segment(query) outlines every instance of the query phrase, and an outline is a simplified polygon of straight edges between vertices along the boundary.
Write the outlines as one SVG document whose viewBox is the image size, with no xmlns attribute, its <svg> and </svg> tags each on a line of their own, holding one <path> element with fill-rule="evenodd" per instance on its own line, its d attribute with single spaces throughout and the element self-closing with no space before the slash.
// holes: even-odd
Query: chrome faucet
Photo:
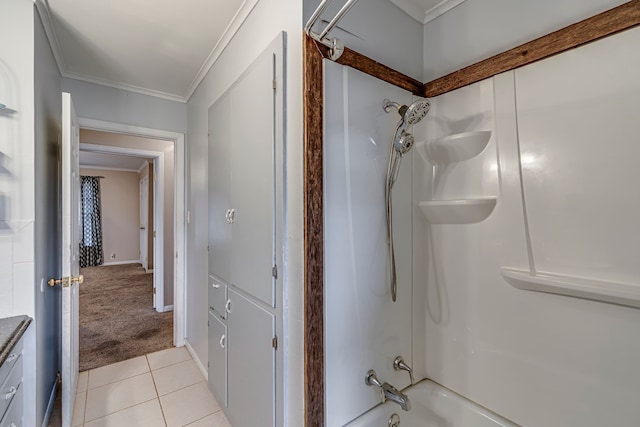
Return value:
<svg viewBox="0 0 640 427">
<path fill-rule="evenodd" d="M 409 365 L 406 364 L 402 356 L 397 356 L 394 360 L 393 365 L 395 370 L 398 371 L 403 370 L 408 372 L 410 376 L 410 382 L 412 386 L 414 383 L 414 378 L 413 374 L 412 369 Z"/>
<path fill-rule="evenodd" d="M 365 378 L 365 385 L 377 387 L 380 393 L 382 404 L 388 399 L 400 405 L 403 410 L 409 411 L 411 408 L 409 397 L 387 382 L 381 383 L 374 370 L 369 370 Z"/>
</svg>

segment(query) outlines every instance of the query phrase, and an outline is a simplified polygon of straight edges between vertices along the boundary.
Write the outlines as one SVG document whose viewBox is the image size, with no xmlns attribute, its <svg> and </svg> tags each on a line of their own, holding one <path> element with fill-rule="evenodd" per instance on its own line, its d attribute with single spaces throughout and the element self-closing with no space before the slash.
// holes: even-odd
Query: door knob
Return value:
<svg viewBox="0 0 640 427">
<path fill-rule="evenodd" d="M 64 277 L 61 279 L 57 279 L 51 278 L 48 280 L 48 284 L 50 287 L 54 287 L 56 285 L 61 284 L 63 288 L 64 287 L 69 287 L 72 283 L 76 283 L 81 284 L 84 282 L 84 277 L 81 273 L 78 277 L 73 277 L 73 274 L 69 277 Z"/>
</svg>

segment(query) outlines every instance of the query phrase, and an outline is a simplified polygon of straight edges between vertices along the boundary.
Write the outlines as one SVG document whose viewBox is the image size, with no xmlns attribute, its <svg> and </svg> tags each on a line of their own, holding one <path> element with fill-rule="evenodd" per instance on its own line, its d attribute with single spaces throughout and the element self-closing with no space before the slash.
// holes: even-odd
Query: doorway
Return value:
<svg viewBox="0 0 640 427">
<path fill-rule="evenodd" d="M 152 242 L 145 254 L 145 244 L 140 245 L 139 261 L 138 266 L 141 272 L 153 274 L 156 290 L 154 304 L 156 311 L 160 314 L 168 315 L 172 321 L 172 344 L 176 346 L 184 346 L 184 264 L 184 205 L 184 136 L 180 134 L 87 119 L 78 119 L 82 132 L 90 133 L 89 138 L 81 138 L 81 150 L 113 155 L 122 155 L 144 159 L 149 159 L 149 168 L 154 172 L 136 181 L 136 196 L 138 201 L 142 199 L 142 205 L 146 206 L 145 199 L 153 212 L 148 222 L 144 221 L 144 207 L 139 212 L 139 223 L 136 227 L 135 235 L 136 243 Z M 126 147 L 97 138 L 97 134 L 117 134 L 125 140 L 146 140 L 146 144 L 134 144 Z M 105 260 L 109 261 L 110 253 L 105 253 Z M 170 193 L 171 198 L 166 197 L 165 193 Z M 168 222 L 172 227 L 164 227 Z M 154 140 L 157 146 L 150 145 Z"/>
</svg>

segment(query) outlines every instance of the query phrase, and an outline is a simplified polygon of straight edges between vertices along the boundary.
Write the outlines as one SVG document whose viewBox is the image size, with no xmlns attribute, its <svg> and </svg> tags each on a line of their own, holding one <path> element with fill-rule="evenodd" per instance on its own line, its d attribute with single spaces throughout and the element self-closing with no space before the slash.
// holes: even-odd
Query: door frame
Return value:
<svg viewBox="0 0 640 427">
<path fill-rule="evenodd" d="M 157 264 L 158 268 L 154 271 L 153 282 L 155 291 L 153 307 L 159 312 L 168 311 L 169 307 L 165 307 L 164 302 L 164 258 L 165 254 L 164 245 L 164 155 L 162 151 L 143 150 L 126 147 L 111 146 L 95 144 L 81 143 L 80 146 L 81 151 L 97 153 L 114 154 L 145 158 L 153 158 L 154 169 L 157 171 L 154 181 L 154 191 L 157 196 L 154 200 L 154 228 L 157 228 L 156 238 L 154 240 L 154 254 L 158 254 Z M 163 227 L 158 227 L 159 223 Z"/>
<path fill-rule="evenodd" d="M 148 240 L 149 236 L 149 212 L 148 201 L 150 196 L 149 191 L 149 175 L 148 175 L 139 180 L 139 196 L 140 202 L 139 209 L 140 219 L 144 218 L 144 226 L 145 224 L 144 233 L 146 238 L 144 242 L 142 238 L 140 238 L 140 261 L 148 274 L 151 270 L 148 268 L 149 250 Z M 142 190 L 146 191 L 147 197 L 147 205 L 144 209 L 145 216 L 141 215 L 143 211 L 142 196 Z M 147 260 L 145 266 L 143 254 L 142 249 L 146 247 L 145 252 Z M 155 201 L 154 203 L 154 217 L 155 215 Z M 155 254 L 155 247 L 153 251 Z M 141 235 L 143 230 L 141 229 Z M 154 306 L 155 308 L 155 301 Z"/>
<path fill-rule="evenodd" d="M 175 132 L 86 118 L 78 117 L 80 128 L 169 141 L 174 142 L 174 250 L 175 254 L 174 263 L 174 299 L 173 310 L 174 326 L 173 334 L 175 347 L 184 346 L 186 333 L 186 270 L 185 257 L 186 239 L 185 208 L 186 204 L 185 153 L 185 139 L 184 134 Z M 154 227 L 161 231 L 157 224 L 163 224 L 163 209 L 156 209 L 164 204 L 164 152 L 90 144 L 92 149 L 98 149 L 102 152 L 134 155 L 154 158 L 154 169 L 156 173 L 155 185 L 157 198 L 154 194 Z M 164 253 L 164 246 L 163 232 L 156 234 L 154 245 L 154 254 Z M 157 303 L 159 311 L 164 311 L 164 294 L 157 288 Z M 158 263 L 158 268 L 154 268 L 154 277 L 163 270 Z M 155 257 L 156 262 L 165 257 Z"/>
</svg>

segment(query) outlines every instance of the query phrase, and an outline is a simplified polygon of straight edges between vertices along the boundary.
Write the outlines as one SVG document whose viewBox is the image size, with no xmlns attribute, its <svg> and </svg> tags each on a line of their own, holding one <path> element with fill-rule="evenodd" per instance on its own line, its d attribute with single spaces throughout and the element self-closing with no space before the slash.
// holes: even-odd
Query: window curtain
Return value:
<svg viewBox="0 0 640 427">
<path fill-rule="evenodd" d="M 81 201 L 80 206 L 80 267 L 89 267 L 102 265 L 104 261 L 103 253 L 102 240 L 101 210 L 100 191 L 100 182 L 98 177 L 85 176 L 81 176 L 80 197 Z"/>
</svg>

